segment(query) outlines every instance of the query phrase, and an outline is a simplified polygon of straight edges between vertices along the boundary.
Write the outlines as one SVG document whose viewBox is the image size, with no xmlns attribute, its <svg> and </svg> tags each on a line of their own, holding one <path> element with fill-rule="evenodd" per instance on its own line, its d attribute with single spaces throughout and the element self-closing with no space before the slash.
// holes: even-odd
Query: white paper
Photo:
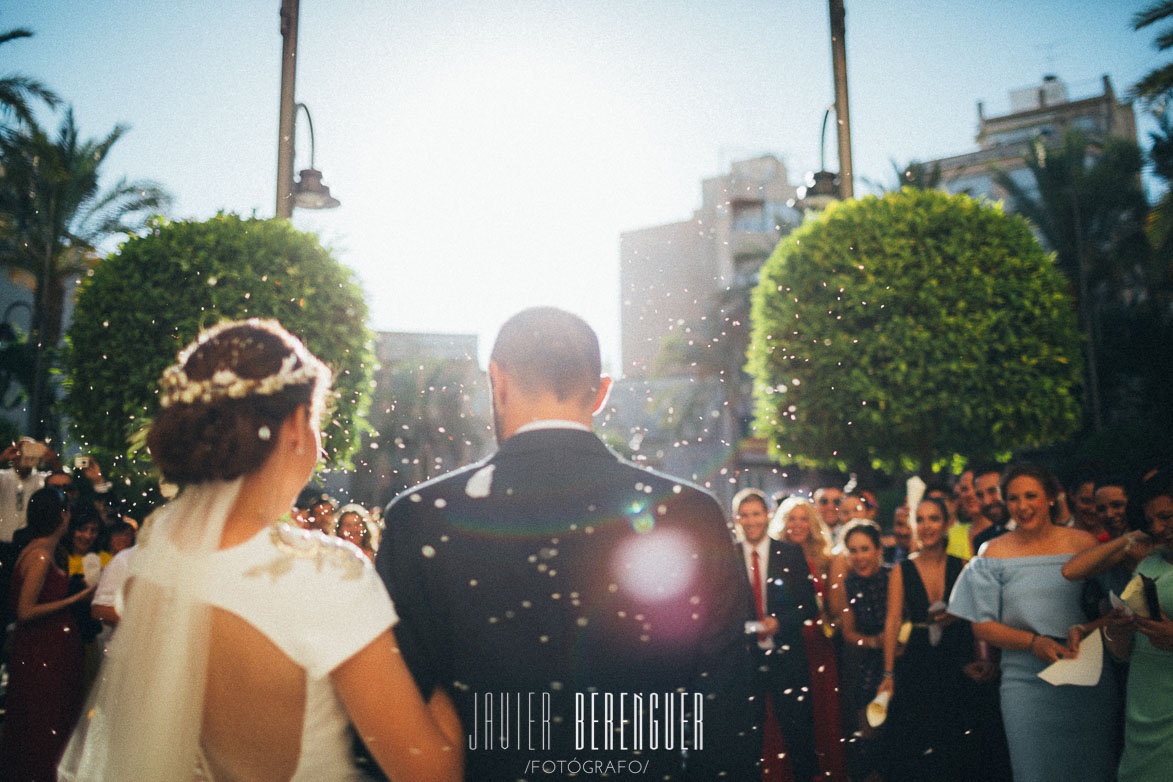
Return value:
<svg viewBox="0 0 1173 782">
<path fill-rule="evenodd" d="M 934 647 L 938 646 L 943 634 L 943 625 L 935 623 L 930 623 L 927 629 L 928 638 L 930 645 Z M 948 605 L 943 601 L 937 601 L 929 606 L 927 613 L 930 618 L 945 611 Z"/>
<path fill-rule="evenodd" d="M 1122 609 L 1124 616 L 1127 617 L 1133 616 L 1134 612 L 1129 605 L 1120 598 L 1115 592 L 1109 591 L 1109 599 L 1111 607 L 1115 609 Z"/>
<path fill-rule="evenodd" d="M 917 508 L 923 498 L 927 487 L 924 481 L 919 476 L 915 475 L 906 480 L 906 501 L 909 508 L 910 520 L 915 523 Z"/>
<path fill-rule="evenodd" d="M 1062 685 L 1093 686 L 1098 683 L 1102 673 L 1103 663 L 1103 646 L 1098 628 L 1081 641 L 1078 656 L 1073 659 L 1060 659 L 1040 672 L 1038 676 L 1052 685 Z"/>
</svg>

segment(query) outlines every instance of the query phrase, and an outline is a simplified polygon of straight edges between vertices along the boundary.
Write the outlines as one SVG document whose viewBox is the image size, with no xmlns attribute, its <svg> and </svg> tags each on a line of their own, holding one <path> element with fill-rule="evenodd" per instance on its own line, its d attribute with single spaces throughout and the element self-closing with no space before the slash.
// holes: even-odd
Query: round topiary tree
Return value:
<svg viewBox="0 0 1173 782">
<path fill-rule="evenodd" d="M 764 266 L 752 299 L 752 334 L 747 369 L 754 378 L 757 433 L 769 439 L 772 456 L 783 462 L 843 468 L 869 465 L 882 470 L 928 469 L 936 462 L 959 455 L 986 456 L 1059 441 L 1074 432 L 1080 421 L 1081 342 L 1067 282 L 1033 236 L 1025 220 L 967 196 L 911 189 L 837 204 L 784 239 Z"/>
<path fill-rule="evenodd" d="M 147 455 L 127 445 L 155 413 L 159 376 L 201 329 L 225 319 L 257 317 L 276 318 L 332 369 L 334 394 L 328 422 L 324 422 L 323 439 L 330 465 L 345 465 L 358 443 L 369 398 L 373 359 L 365 300 L 353 277 L 313 235 L 297 231 L 287 221 L 250 219 L 224 213 L 206 222 L 154 222 L 146 235 L 131 238 L 93 270 L 80 287 L 68 336 L 65 409 L 72 420 L 74 439 L 130 476 L 148 473 Z"/>
</svg>

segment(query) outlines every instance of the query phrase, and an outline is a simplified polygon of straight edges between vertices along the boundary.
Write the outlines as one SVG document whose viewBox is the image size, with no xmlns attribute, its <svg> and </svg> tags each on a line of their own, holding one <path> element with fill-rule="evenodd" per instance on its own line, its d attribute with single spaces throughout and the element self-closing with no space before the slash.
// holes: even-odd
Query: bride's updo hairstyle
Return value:
<svg viewBox="0 0 1173 782">
<path fill-rule="evenodd" d="M 330 382 L 330 370 L 275 320 L 226 321 L 204 332 L 178 356 L 177 363 L 165 370 L 160 382 L 160 410 L 146 438 L 149 455 L 167 481 L 181 485 L 233 479 L 259 468 L 273 451 L 281 424 L 301 405 L 306 405 L 314 417 L 321 414 L 323 399 Z"/>
</svg>

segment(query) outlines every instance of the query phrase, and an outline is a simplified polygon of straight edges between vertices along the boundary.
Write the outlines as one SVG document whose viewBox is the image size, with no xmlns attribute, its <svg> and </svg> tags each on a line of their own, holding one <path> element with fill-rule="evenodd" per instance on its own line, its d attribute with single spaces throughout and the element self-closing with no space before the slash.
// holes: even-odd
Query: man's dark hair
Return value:
<svg viewBox="0 0 1173 782">
<path fill-rule="evenodd" d="M 1003 471 L 1003 467 L 997 463 L 991 462 L 977 463 L 971 468 L 973 473 L 974 481 L 981 476 L 992 473 L 1001 475 Z"/>
<path fill-rule="evenodd" d="M 1151 522 L 1144 516 L 1143 507 L 1156 498 L 1163 496 L 1173 498 L 1173 466 L 1164 465 L 1146 475 L 1141 481 L 1138 488 L 1136 502 L 1129 501 L 1128 510 L 1130 528 L 1143 530 L 1147 533 L 1151 533 Z"/>
<path fill-rule="evenodd" d="M 936 478 L 927 483 L 925 491 L 926 496 L 932 492 L 938 492 L 952 497 L 952 488 L 947 481 L 939 478 Z"/>
<path fill-rule="evenodd" d="M 1110 474 L 1097 476 L 1094 483 L 1094 487 L 1096 491 L 1105 487 L 1119 487 L 1125 492 L 1126 496 L 1131 496 L 1135 494 L 1135 487 L 1133 482 L 1118 474 Z"/>
<path fill-rule="evenodd" d="M 601 369 L 600 351 L 597 336 L 588 324 L 576 315 L 551 307 L 535 307 L 523 311 L 511 317 L 500 329 L 489 359 L 526 388 L 553 392 L 561 402 L 576 397 L 593 396 L 599 388 Z"/>
<path fill-rule="evenodd" d="M 1069 499 L 1073 501 L 1073 499 L 1079 488 L 1085 484 L 1090 483 L 1096 485 L 1098 476 L 1105 472 L 1091 463 L 1085 463 L 1072 470 L 1064 487 Z"/>
<path fill-rule="evenodd" d="M 771 509 L 771 505 L 765 493 L 758 489 L 754 488 L 744 488 L 736 493 L 732 500 L 732 510 L 735 516 L 739 512 L 740 506 L 747 501 L 752 500 L 759 502 L 768 514 Z"/>
</svg>

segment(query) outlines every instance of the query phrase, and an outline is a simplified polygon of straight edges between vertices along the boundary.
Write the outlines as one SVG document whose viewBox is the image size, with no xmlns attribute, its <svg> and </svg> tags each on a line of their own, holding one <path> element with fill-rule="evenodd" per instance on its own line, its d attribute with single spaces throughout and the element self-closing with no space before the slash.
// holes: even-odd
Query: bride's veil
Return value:
<svg viewBox="0 0 1173 782">
<path fill-rule="evenodd" d="M 200 764 L 200 743 L 212 608 L 199 597 L 212 555 L 218 549 L 226 517 L 239 492 L 241 479 L 229 482 L 213 482 L 188 486 L 178 497 L 147 519 L 130 563 L 120 620 L 89 701 L 63 755 L 59 770 L 60 780 L 135 780 L 139 782 L 180 782 L 194 777 Z"/>
</svg>

